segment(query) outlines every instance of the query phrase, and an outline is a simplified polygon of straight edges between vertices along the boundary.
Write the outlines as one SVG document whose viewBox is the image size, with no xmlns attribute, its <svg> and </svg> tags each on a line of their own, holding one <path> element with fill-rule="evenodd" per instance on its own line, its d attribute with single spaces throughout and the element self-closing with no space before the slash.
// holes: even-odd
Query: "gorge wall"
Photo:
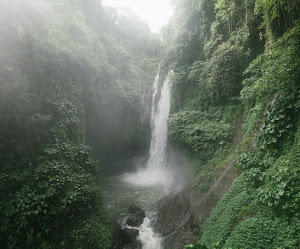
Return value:
<svg viewBox="0 0 300 249">
<path fill-rule="evenodd" d="M 194 173 L 195 179 L 194 184 L 177 195 L 169 196 L 161 203 L 157 228 L 165 237 L 166 248 L 181 248 L 185 245 L 193 243 L 189 248 L 269 248 L 282 247 L 295 248 L 299 247 L 299 240 L 296 235 L 299 231 L 299 215 L 295 213 L 299 206 L 296 187 L 299 183 L 299 131 L 299 60 L 295 58 L 299 57 L 299 1 L 284 2 L 276 1 L 211 1 L 207 0 L 195 1 L 182 0 L 175 3 L 175 14 L 169 24 L 162 32 L 162 36 L 168 45 L 164 60 L 173 71 L 171 97 L 171 114 L 169 120 L 169 138 L 171 146 L 170 150 L 183 149 L 185 157 Z"/>
</svg>

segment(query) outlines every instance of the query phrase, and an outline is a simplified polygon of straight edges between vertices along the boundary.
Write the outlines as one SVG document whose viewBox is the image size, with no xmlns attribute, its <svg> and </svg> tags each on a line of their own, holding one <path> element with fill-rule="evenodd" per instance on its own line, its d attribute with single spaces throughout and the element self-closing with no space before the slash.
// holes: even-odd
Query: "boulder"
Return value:
<svg viewBox="0 0 300 249">
<path fill-rule="evenodd" d="M 139 235 L 139 230 L 135 229 L 133 229 L 125 228 L 120 231 L 120 240 L 121 248 L 124 249 L 141 249 L 142 247 L 142 246 L 141 242 L 137 240 L 137 236 Z"/>
<path fill-rule="evenodd" d="M 140 241 L 136 241 L 135 243 L 131 244 L 127 244 L 123 245 L 122 249 L 142 249 L 142 245 Z"/>
<path fill-rule="evenodd" d="M 120 249 L 122 248 L 121 245 L 122 242 L 120 237 L 121 233 L 121 227 L 119 223 L 115 221 L 112 221 L 111 224 L 112 229 L 113 233 L 113 245 L 111 249 Z"/>
<path fill-rule="evenodd" d="M 140 226 L 143 222 L 144 218 L 146 217 L 146 213 L 143 210 L 136 206 L 130 206 L 128 210 L 131 215 L 129 217 L 126 222 L 127 225 L 131 226 L 136 227 Z"/>
<path fill-rule="evenodd" d="M 128 212 L 132 214 L 141 213 L 143 213 L 145 216 L 146 218 L 145 212 L 140 208 L 136 206 L 133 205 L 128 208 Z"/>
<path fill-rule="evenodd" d="M 142 249 L 142 245 L 140 241 L 137 240 L 137 236 L 139 235 L 139 230 L 135 229 L 131 229 L 127 228 L 122 229 L 119 223 L 118 223 L 114 221 L 112 222 L 113 236 L 114 234 L 113 241 L 113 247 L 112 245 L 111 249 Z"/>
<path fill-rule="evenodd" d="M 136 238 L 139 234 L 139 230 L 135 229 L 123 228 L 125 229 L 121 229 L 120 234 L 120 240 L 122 243 L 123 244 L 127 244 L 132 243 L 136 241 Z"/>
</svg>

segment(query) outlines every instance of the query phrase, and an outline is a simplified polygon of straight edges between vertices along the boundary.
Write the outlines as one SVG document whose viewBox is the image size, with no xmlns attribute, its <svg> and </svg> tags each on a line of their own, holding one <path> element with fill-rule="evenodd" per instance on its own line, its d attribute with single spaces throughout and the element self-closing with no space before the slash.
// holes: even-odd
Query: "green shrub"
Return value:
<svg viewBox="0 0 300 249">
<path fill-rule="evenodd" d="M 241 93 L 243 99 L 249 101 L 257 98 L 258 102 L 269 101 L 273 99 L 275 93 L 279 94 L 285 93 L 290 94 L 294 93 L 298 99 L 299 94 L 299 83 L 300 75 L 299 68 L 300 64 L 299 60 L 300 52 L 300 25 L 298 24 L 295 28 L 281 38 L 275 43 L 268 47 L 265 52 L 252 62 L 246 70 L 245 73 L 246 78 L 243 82 L 244 87 Z M 287 95 L 287 102 L 291 98 Z"/>
<path fill-rule="evenodd" d="M 249 205 L 253 198 L 244 191 L 244 177 L 243 175 L 236 179 L 232 186 L 225 194 L 214 209 L 210 216 L 205 223 L 201 232 L 201 238 L 200 242 L 208 246 L 212 245 L 213 243 L 220 242 L 222 245 L 230 235 L 231 232 L 236 221 L 236 217 L 239 213 L 242 208 Z"/>
<path fill-rule="evenodd" d="M 21 244 L 23 248 L 82 248 L 89 244 L 89 248 L 109 248 L 111 241 L 111 233 L 108 218 L 104 209 L 102 201 L 102 194 L 98 183 L 99 171 L 97 163 L 91 154 L 91 149 L 87 146 L 75 146 L 71 144 L 64 143 L 47 147 L 44 151 L 44 155 L 40 154 L 36 160 L 32 160 L 28 165 L 21 165 L 27 168 L 19 175 L 4 173 L 1 174 L 1 188 L 7 191 L 8 195 L 3 193 L 4 200 L 0 202 L 1 214 L 1 245 L 4 248 L 18 248 Z"/>
<path fill-rule="evenodd" d="M 266 205 L 275 209 L 277 212 L 282 213 L 282 212 L 288 215 L 292 215 L 298 212 L 300 208 L 300 167 L 299 169 L 300 161 L 300 147 L 297 143 L 290 151 L 287 155 L 281 156 L 276 162 L 274 166 L 269 169 L 266 173 L 265 180 L 265 184 L 260 187 L 257 192 L 258 197 L 261 202 Z"/>
<path fill-rule="evenodd" d="M 296 218 L 290 221 L 283 217 L 275 218 L 265 213 L 256 217 L 250 218 L 243 222 L 233 231 L 231 235 L 226 242 L 223 248 L 243 248 L 247 249 L 260 248 L 270 249 L 277 248 L 297 248 L 299 236 L 298 235 L 300 231 L 300 220 Z"/>
<path fill-rule="evenodd" d="M 213 115 L 205 112 L 195 111 L 182 111 L 171 115 L 169 119 L 169 135 L 171 140 L 175 142 L 179 142 L 183 144 L 192 152 L 196 152 L 201 154 L 203 158 L 207 159 L 210 155 L 211 156 L 220 145 L 224 144 L 231 134 L 230 129 L 230 124 L 227 124 L 220 120 L 220 114 L 217 113 Z"/>
</svg>

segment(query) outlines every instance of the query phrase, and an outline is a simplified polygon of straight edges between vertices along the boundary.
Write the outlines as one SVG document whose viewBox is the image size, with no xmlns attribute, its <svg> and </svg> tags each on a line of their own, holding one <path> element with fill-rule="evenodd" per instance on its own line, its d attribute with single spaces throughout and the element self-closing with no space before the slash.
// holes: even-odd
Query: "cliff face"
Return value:
<svg viewBox="0 0 300 249">
<path fill-rule="evenodd" d="M 194 185 L 182 190 L 179 194 L 168 196 L 159 204 L 160 208 L 156 225 L 155 226 L 156 230 L 165 236 L 164 244 L 164 248 L 182 248 L 188 244 L 192 244 L 198 241 L 199 237 L 199 232 L 203 226 L 204 223 L 210 215 L 213 209 L 225 193 L 230 187 L 233 182 L 238 175 L 234 169 L 234 161 L 226 165 L 225 169 L 220 172 L 215 182 L 210 187 L 208 191 L 202 191 L 196 186 L 205 180 L 200 178 Z"/>
<path fill-rule="evenodd" d="M 199 239 L 199 234 L 205 222 L 209 217 L 212 211 L 217 204 L 230 187 L 239 174 L 235 169 L 236 159 L 232 159 L 232 154 L 236 153 L 237 146 L 241 141 L 243 132 L 239 130 L 231 141 L 229 145 L 224 152 L 227 158 L 222 164 L 219 164 L 218 168 L 212 177 L 208 175 L 205 175 L 199 178 L 191 185 L 185 188 L 177 194 L 173 193 L 163 199 L 158 203 L 156 208 L 158 210 L 156 222 L 154 227 L 156 231 L 163 235 L 164 239 L 164 248 L 172 248 L 176 249 L 182 248 L 186 245 L 196 243 Z M 235 120 L 235 129 L 241 129 L 242 123 L 240 119 Z"/>
</svg>

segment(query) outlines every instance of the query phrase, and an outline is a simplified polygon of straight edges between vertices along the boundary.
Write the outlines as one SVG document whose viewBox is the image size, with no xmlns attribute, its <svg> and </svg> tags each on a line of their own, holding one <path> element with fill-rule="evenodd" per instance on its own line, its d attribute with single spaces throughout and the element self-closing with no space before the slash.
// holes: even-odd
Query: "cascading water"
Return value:
<svg viewBox="0 0 300 249">
<path fill-rule="evenodd" d="M 147 166 L 148 168 L 155 169 L 159 167 L 164 167 L 166 152 L 168 133 L 167 125 L 167 121 L 169 116 L 170 104 L 170 93 L 169 80 L 167 79 L 164 84 L 161 90 L 161 97 L 158 105 L 157 116 L 154 112 L 152 123 L 154 124 L 152 134 L 151 144 L 149 154 L 149 158 Z M 152 106 L 155 106 L 154 102 Z"/>
<path fill-rule="evenodd" d="M 125 174 L 123 180 L 131 185 L 140 186 L 165 186 L 159 191 L 165 195 L 169 192 L 169 188 L 173 181 L 173 175 L 171 170 L 167 167 L 166 160 L 166 153 L 168 133 L 167 122 L 169 116 L 170 104 L 170 92 L 169 77 L 164 82 L 161 91 L 160 99 L 156 109 L 155 106 L 155 101 L 158 90 L 159 76 L 158 72 L 153 85 L 153 90 L 151 114 L 151 119 L 152 135 L 148 161 L 145 167 L 138 170 L 137 172 Z M 148 212 L 143 224 L 139 228 L 139 238 L 142 243 L 144 249 L 161 249 L 162 239 L 159 235 L 155 234 L 151 226 L 151 222 L 148 216 L 150 216 Z"/>
<path fill-rule="evenodd" d="M 155 113 L 155 100 L 157 93 L 158 89 L 158 85 L 160 78 L 160 66 L 159 69 L 158 73 L 155 78 L 153 86 L 152 104 L 151 111 L 151 117 L 150 121 L 151 123 L 151 127 L 152 131 L 154 129 Z"/>
<path fill-rule="evenodd" d="M 158 103 L 157 108 L 155 108 L 155 100 L 158 90 L 159 76 L 159 72 L 155 79 L 153 88 L 154 88 L 152 99 L 151 117 L 152 131 L 152 135 L 148 161 L 145 167 L 141 167 L 137 172 L 125 174 L 123 180 L 131 184 L 142 186 L 148 185 L 161 184 L 167 188 L 169 188 L 173 182 L 173 173 L 171 169 L 167 167 L 166 160 L 166 152 L 168 135 L 167 122 L 169 116 L 170 104 L 170 92 L 169 77 L 164 82 L 161 91 L 160 99 Z"/>
<path fill-rule="evenodd" d="M 139 165 L 137 172 L 126 173 L 118 177 L 103 179 L 104 196 L 107 209 L 112 217 L 116 218 L 124 226 L 126 226 L 125 222 L 127 215 L 127 208 L 131 205 L 138 205 L 146 211 L 147 216 L 141 226 L 137 227 L 139 231 L 139 239 L 143 245 L 143 249 L 161 249 L 162 239 L 159 235 L 154 232 L 151 226 L 151 222 L 153 214 L 151 211 L 151 205 L 166 195 L 170 192 L 170 188 L 173 182 L 173 170 L 166 164 L 167 140 L 168 136 L 167 121 L 169 116 L 170 104 L 170 88 L 168 76 L 164 82 L 161 91 L 160 98 L 157 104 L 155 102 L 159 88 L 160 73 L 158 73 L 153 84 L 153 91 L 150 121 L 152 130 L 152 136 L 147 165 Z"/>
</svg>

